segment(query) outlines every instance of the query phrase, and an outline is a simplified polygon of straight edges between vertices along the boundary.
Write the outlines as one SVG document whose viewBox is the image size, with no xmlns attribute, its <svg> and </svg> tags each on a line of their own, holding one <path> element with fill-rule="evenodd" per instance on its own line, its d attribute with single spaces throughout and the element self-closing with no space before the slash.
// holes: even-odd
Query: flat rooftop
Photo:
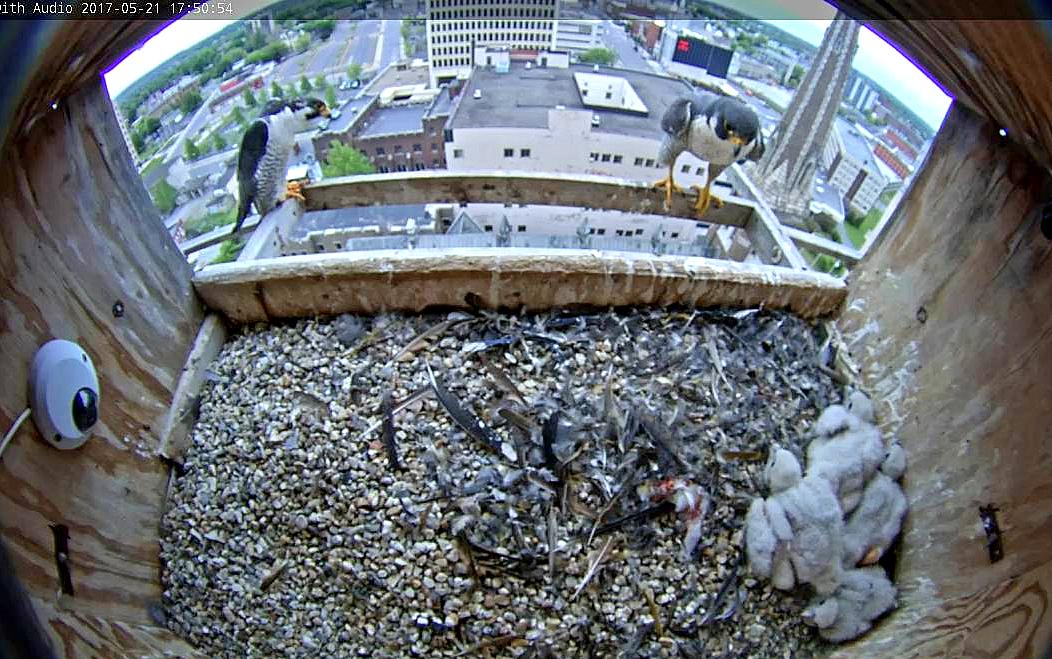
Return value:
<svg viewBox="0 0 1052 659">
<path fill-rule="evenodd" d="M 869 145 L 859 132 L 850 124 L 846 121 L 838 117 L 836 120 L 836 127 L 848 153 L 863 163 L 865 167 L 871 170 L 877 170 L 877 166 Z"/>
<path fill-rule="evenodd" d="M 422 120 L 428 112 L 429 104 L 411 105 L 380 108 L 374 112 L 358 135 L 359 139 L 375 138 L 383 136 L 418 132 L 422 132 Z"/>
<path fill-rule="evenodd" d="M 522 62 L 513 62 L 507 74 L 477 67 L 461 92 L 462 99 L 450 118 L 448 128 L 458 129 L 487 127 L 492 128 L 548 128 L 548 111 L 559 105 L 569 108 L 591 111 L 600 118 L 600 126 L 593 127 L 593 131 L 656 138 L 661 137 L 660 119 L 674 100 L 692 92 L 688 84 L 677 79 L 639 71 L 601 67 L 600 74 L 622 78 L 629 83 L 649 112 L 645 114 L 632 114 L 620 111 L 586 106 L 582 101 L 574 73 L 595 73 L 591 65 L 572 65 L 567 69 L 535 67 L 527 70 Z M 482 99 L 472 98 L 476 89 L 482 90 Z"/>
<path fill-rule="evenodd" d="M 341 133 L 346 131 L 355 120 L 366 108 L 375 97 L 374 95 L 364 95 L 349 101 L 349 102 L 338 108 L 341 114 L 339 118 L 331 121 L 325 132 L 332 133 Z"/>
</svg>

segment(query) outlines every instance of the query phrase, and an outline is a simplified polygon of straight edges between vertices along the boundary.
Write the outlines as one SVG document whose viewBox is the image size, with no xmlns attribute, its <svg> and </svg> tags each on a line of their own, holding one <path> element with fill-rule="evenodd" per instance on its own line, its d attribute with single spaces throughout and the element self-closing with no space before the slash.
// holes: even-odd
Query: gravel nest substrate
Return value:
<svg viewBox="0 0 1052 659">
<path fill-rule="evenodd" d="M 750 577 L 742 558 L 742 520 L 752 497 L 766 493 L 760 474 L 772 443 L 799 454 L 807 431 L 821 409 L 840 399 L 840 391 L 821 361 L 818 327 L 781 312 L 647 311 L 508 316 L 494 313 L 333 318 L 245 328 L 230 339 L 209 370 L 182 475 L 172 485 L 161 534 L 166 625 L 209 656 L 397 657 L 502 656 L 555 657 L 806 657 L 822 651 L 822 644 L 799 617 L 806 593 L 784 594 Z M 671 487 L 698 507 L 675 510 L 660 494 Z M 693 549 L 686 540 L 691 523 L 701 520 L 700 540 Z"/>
</svg>

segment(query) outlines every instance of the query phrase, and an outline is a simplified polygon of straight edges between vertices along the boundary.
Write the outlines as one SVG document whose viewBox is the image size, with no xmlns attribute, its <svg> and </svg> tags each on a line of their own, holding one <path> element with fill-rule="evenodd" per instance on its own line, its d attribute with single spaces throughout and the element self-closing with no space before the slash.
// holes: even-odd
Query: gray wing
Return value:
<svg viewBox="0 0 1052 659">
<path fill-rule="evenodd" d="M 249 127 L 244 134 L 239 152 L 237 172 L 239 191 L 239 203 L 237 217 L 234 232 L 238 230 L 249 213 L 252 204 L 255 199 L 257 186 L 256 175 L 260 162 L 265 154 L 268 137 L 268 126 L 263 120 L 255 120 Z"/>
<path fill-rule="evenodd" d="M 674 101 L 665 112 L 661 120 L 661 127 L 665 134 L 658 153 L 658 163 L 664 165 L 671 165 L 682 152 L 686 149 L 688 132 L 694 110 L 692 106 L 694 102 L 693 98 L 683 97 Z"/>
</svg>

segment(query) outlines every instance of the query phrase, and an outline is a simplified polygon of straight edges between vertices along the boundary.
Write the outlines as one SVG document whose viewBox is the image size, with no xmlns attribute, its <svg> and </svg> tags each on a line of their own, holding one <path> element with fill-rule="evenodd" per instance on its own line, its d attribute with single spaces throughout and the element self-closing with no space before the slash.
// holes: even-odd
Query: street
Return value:
<svg viewBox="0 0 1052 659">
<path fill-rule="evenodd" d="M 604 21 L 604 30 L 603 39 L 607 46 L 617 54 L 619 62 L 616 66 L 627 69 L 651 72 L 652 68 L 635 48 L 636 44 L 625 31 L 623 27 L 611 21 Z"/>
<path fill-rule="evenodd" d="M 314 51 L 314 55 L 306 70 L 306 75 L 311 78 L 327 72 L 328 69 L 340 66 L 356 30 L 352 21 L 336 21 L 332 35 L 318 48 Z"/>
</svg>

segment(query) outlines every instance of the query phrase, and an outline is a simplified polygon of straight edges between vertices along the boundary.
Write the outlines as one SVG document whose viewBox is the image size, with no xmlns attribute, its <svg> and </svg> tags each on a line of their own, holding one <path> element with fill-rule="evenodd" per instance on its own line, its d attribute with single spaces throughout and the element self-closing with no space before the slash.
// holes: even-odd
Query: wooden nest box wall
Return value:
<svg viewBox="0 0 1052 659">
<path fill-rule="evenodd" d="M 862 640 L 838 650 L 838 656 L 1041 656 L 1052 641 L 1049 492 L 1052 488 L 1052 377 L 1052 315 L 1042 306 L 1052 298 L 1052 245 L 1040 231 L 1041 213 L 1050 199 L 1049 155 L 1052 151 L 1052 48 L 1040 24 L 1023 21 L 926 21 L 911 18 L 967 16 L 969 8 L 945 0 L 898 11 L 912 20 L 892 20 L 885 3 L 852 0 L 844 7 L 908 53 L 957 99 L 923 166 L 881 239 L 849 276 L 846 300 L 834 314 L 864 386 L 874 395 L 884 430 L 899 437 L 911 457 L 905 484 L 911 508 L 898 567 L 899 609 Z M 181 372 L 207 312 L 182 255 L 172 242 L 130 162 L 99 73 L 161 26 L 150 23 L 20 24 L 7 56 L 12 74 L 5 111 L 4 167 L 0 175 L 0 268 L 2 275 L 0 427 L 8 428 L 28 402 L 28 365 L 36 348 L 54 336 L 78 341 L 93 355 L 105 403 L 96 437 L 79 451 L 56 452 L 25 425 L 0 462 L 0 533 L 16 574 L 57 654 L 71 656 L 193 655 L 194 649 L 162 627 L 156 612 L 161 596 L 158 532 L 170 471 L 157 454 Z M 992 563 L 978 508 L 996 505 L 1005 554 Z M 69 550 L 57 556 L 56 536 L 69 533 Z M 68 571 L 73 593 L 61 593 L 61 571 Z"/>
</svg>

